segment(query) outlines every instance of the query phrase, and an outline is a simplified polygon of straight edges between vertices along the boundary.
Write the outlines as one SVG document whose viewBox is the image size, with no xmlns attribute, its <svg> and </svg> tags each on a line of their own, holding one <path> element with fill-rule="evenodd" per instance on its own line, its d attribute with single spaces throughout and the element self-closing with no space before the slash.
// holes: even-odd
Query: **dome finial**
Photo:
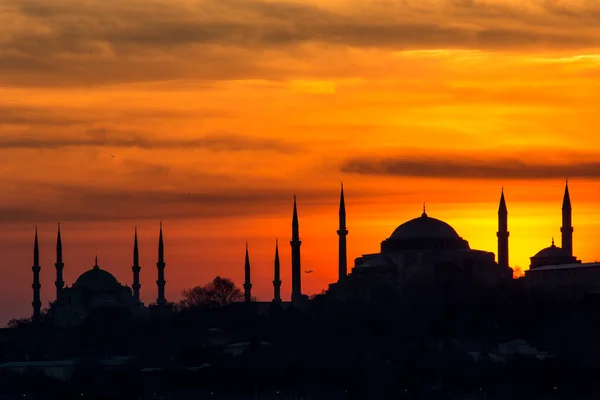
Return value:
<svg viewBox="0 0 600 400">
<path fill-rule="evenodd" d="M 98 262 L 98 257 L 96 254 L 95 259 L 95 264 L 93 268 L 95 269 L 99 269 Z"/>
<path fill-rule="evenodd" d="M 555 246 L 554 235 L 552 238 L 552 247 L 554 247 Z"/>
<path fill-rule="evenodd" d="M 426 205 L 424 201 L 423 204 L 423 210 L 422 217 L 427 217 L 426 210 Z"/>
</svg>

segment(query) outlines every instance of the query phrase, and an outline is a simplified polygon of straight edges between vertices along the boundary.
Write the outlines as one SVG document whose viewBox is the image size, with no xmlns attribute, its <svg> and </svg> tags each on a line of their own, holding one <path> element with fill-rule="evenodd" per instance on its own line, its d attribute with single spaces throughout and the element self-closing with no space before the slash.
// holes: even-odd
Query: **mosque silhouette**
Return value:
<svg viewBox="0 0 600 400">
<path fill-rule="evenodd" d="M 493 286 L 513 281 L 513 271 L 509 265 L 509 250 L 508 211 L 503 188 L 501 194 L 498 212 L 498 260 L 492 252 L 471 249 L 468 241 L 462 238 L 451 225 L 428 215 L 424 204 L 421 216 L 400 224 L 388 238 L 382 241 L 380 252 L 358 256 L 350 273 L 347 264 L 347 240 L 346 209 L 343 183 L 340 194 L 338 238 L 338 281 L 329 285 L 327 296 L 340 299 L 358 296 L 369 297 L 381 283 L 395 286 L 400 290 L 408 284 L 439 281 L 449 286 L 467 283 L 484 287 Z M 159 230 L 157 272 L 157 300 L 147 308 L 140 300 L 140 276 L 141 268 L 139 264 L 137 227 L 134 234 L 132 274 L 134 279 L 131 287 L 123 285 L 109 272 L 99 267 L 97 257 L 93 267 L 79 276 L 70 287 L 64 283 L 61 233 L 58 225 L 56 252 L 56 299 L 51 303 L 47 316 L 58 326 L 76 326 L 98 308 L 116 307 L 128 311 L 134 318 L 163 317 L 173 314 L 174 304 L 165 298 L 165 266 L 162 221 Z M 531 264 L 525 278 L 528 285 L 551 287 L 583 287 L 589 291 L 600 290 L 593 282 L 600 281 L 600 263 L 583 263 L 573 256 L 573 230 L 571 217 L 572 211 L 567 181 L 564 193 L 562 209 L 562 248 L 553 244 L 531 257 Z M 300 306 L 307 303 L 309 297 L 301 292 L 301 245 L 297 202 L 294 194 L 292 222 L 291 257 L 291 302 L 282 302 L 279 251 L 276 241 L 272 302 L 261 304 L 292 305 Z M 41 319 L 39 246 L 36 227 L 34 245 L 33 282 L 33 321 Z M 245 259 L 244 303 L 252 303 L 251 271 L 247 244 Z"/>
</svg>

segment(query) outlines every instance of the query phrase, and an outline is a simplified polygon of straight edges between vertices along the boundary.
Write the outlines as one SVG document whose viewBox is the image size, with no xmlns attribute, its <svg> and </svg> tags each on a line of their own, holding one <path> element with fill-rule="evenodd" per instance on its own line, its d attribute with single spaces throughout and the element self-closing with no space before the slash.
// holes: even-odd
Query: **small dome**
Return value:
<svg viewBox="0 0 600 400">
<path fill-rule="evenodd" d="M 96 264 L 93 269 L 87 271 L 80 275 L 74 285 L 75 288 L 99 292 L 120 290 L 121 285 L 113 275 L 106 271 L 101 269 Z"/>
<path fill-rule="evenodd" d="M 435 218 L 428 217 L 426 213 L 424 212 L 421 217 L 410 220 L 402 224 L 395 229 L 390 238 L 395 239 L 420 238 L 460 238 L 457 232 L 447 223 Z"/>
<path fill-rule="evenodd" d="M 570 257 L 570 255 L 563 249 L 552 244 L 551 246 L 543 249 L 538 252 L 533 258 L 561 258 Z"/>
</svg>

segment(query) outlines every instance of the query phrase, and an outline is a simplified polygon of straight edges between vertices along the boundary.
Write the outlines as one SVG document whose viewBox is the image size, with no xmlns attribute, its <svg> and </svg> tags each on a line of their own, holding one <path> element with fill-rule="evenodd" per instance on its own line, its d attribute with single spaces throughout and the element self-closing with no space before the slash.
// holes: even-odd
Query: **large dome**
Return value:
<svg viewBox="0 0 600 400">
<path fill-rule="evenodd" d="M 381 253 L 391 253 L 407 251 L 421 251 L 470 250 L 468 242 L 459 236 L 457 232 L 447 223 L 437 219 L 429 217 L 424 210 L 421 217 L 415 218 L 404 223 L 397 227 L 388 239 L 384 240 L 381 244 Z"/>
<path fill-rule="evenodd" d="M 74 285 L 75 288 L 98 292 L 112 291 L 121 290 L 121 285 L 113 275 L 106 271 L 101 269 L 96 264 L 92 269 L 85 272 L 78 278 Z"/>
<path fill-rule="evenodd" d="M 435 218 L 428 217 L 426 213 L 423 213 L 421 217 L 415 218 L 402 224 L 395 229 L 390 238 L 395 239 L 424 238 L 459 238 L 458 233 L 447 223 Z"/>
</svg>

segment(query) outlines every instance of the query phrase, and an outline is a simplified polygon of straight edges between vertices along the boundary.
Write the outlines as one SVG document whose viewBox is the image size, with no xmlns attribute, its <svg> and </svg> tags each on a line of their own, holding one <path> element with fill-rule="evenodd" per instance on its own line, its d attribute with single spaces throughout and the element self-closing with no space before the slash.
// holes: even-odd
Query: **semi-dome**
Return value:
<svg viewBox="0 0 600 400">
<path fill-rule="evenodd" d="M 458 233 L 447 223 L 438 219 L 429 217 L 424 211 L 422 216 L 408 221 L 402 224 L 395 229 L 390 238 L 395 239 L 422 238 L 459 238 Z"/>
<path fill-rule="evenodd" d="M 92 269 L 85 272 L 76 280 L 74 286 L 80 289 L 99 292 L 120 290 L 121 286 L 115 277 L 110 273 L 104 270 L 100 269 L 96 262 L 96 264 Z"/>
</svg>

